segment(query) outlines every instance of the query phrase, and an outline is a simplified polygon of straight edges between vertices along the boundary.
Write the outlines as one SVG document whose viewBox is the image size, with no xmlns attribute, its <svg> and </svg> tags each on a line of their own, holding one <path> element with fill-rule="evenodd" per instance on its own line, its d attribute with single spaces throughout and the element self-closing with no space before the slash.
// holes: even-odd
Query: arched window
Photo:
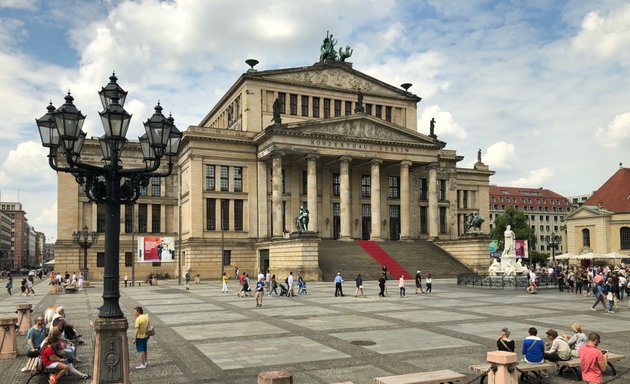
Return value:
<svg viewBox="0 0 630 384">
<path fill-rule="evenodd" d="M 623 249 L 630 249 L 630 227 L 622 227 L 620 230 L 620 248 Z"/>
<path fill-rule="evenodd" d="M 590 233 L 589 229 L 584 228 L 583 230 L 582 228 L 583 246 L 589 246 L 590 248 Z"/>
</svg>

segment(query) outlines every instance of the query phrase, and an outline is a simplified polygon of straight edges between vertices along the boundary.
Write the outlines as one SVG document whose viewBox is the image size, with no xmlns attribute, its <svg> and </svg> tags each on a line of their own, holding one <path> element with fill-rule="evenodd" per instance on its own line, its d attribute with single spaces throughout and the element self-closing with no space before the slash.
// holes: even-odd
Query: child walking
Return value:
<svg viewBox="0 0 630 384">
<path fill-rule="evenodd" d="M 404 277 L 401 273 L 399 280 L 400 298 L 405 297 L 405 282 Z"/>
<path fill-rule="evenodd" d="M 430 272 L 427 276 L 426 281 L 426 291 L 424 291 L 428 294 L 432 294 L 432 275 Z"/>
</svg>

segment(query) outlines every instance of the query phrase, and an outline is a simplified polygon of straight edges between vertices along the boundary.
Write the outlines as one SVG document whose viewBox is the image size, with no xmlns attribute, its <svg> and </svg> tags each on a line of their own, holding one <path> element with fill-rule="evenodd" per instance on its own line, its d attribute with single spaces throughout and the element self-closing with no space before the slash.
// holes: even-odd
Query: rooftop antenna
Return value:
<svg viewBox="0 0 630 384">
<path fill-rule="evenodd" d="M 248 72 L 254 72 L 258 71 L 254 68 L 259 62 L 259 61 L 255 59 L 248 59 L 244 62 L 247 64 L 251 67 L 251 68 L 246 71 Z"/>
<path fill-rule="evenodd" d="M 408 91 L 408 89 L 413 85 L 410 83 L 405 83 L 401 84 L 401 86 L 407 93 Z"/>
</svg>

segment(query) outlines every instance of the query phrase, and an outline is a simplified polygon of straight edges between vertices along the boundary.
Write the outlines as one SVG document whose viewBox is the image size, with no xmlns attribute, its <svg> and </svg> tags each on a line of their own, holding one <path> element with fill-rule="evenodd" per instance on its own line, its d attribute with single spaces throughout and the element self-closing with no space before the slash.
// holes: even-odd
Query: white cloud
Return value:
<svg viewBox="0 0 630 384">
<path fill-rule="evenodd" d="M 500 141 L 489 146 L 486 152 L 482 157 L 483 162 L 493 170 L 504 170 L 513 168 L 513 167 L 516 162 L 516 156 L 515 145 Z"/>
<path fill-rule="evenodd" d="M 509 186 L 518 187 L 527 187 L 532 188 L 545 186 L 552 177 L 554 173 L 553 171 L 546 167 L 530 171 L 526 177 L 522 177 L 515 180 L 510 183 L 509 182 Z"/>
<path fill-rule="evenodd" d="M 438 139 L 448 142 L 449 138 L 465 139 L 468 135 L 466 131 L 455 121 L 451 113 L 441 109 L 439 105 L 432 105 L 426 108 L 425 108 L 418 120 L 418 131 L 425 134 L 429 135 L 430 122 L 432 118 L 435 118 L 435 133 L 438 137 Z"/>
<path fill-rule="evenodd" d="M 630 27 L 630 5 L 626 5 L 614 10 L 603 16 L 596 11 L 592 11 L 585 15 L 582 22 L 580 31 L 575 37 L 572 42 L 574 49 L 590 55 L 595 55 L 604 59 L 615 57 L 622 57 L 626 59 L 630 59 Z"/>
<path fill-rule="evenodd" d="M 0 8 L 24 9 L 29 10 L 33 10 L 37 9 L 37 6 L 40 0 L 0 0 Z"/>
<path fill-rule="evenodd" d="M 615 116 L 606 128 L 600 127 L 596 128 L 595 137 L 600 145 L 605 148 L 612 148 L 627 147 L 627 142 L 630 137 L 630 112 Z"/>
<path fill-rule="evenodd" d="M 43 187 L 48 187 L 56 181 L 55 172 L 49 167 L 47 158 L 48 152 L 41 144 L 33 141 L 29 141 L 18 145 L 16 149 L 10 150 L 5 160 L 0 166 L 0 186 L 11 186 L 23 189 L 37 190 Z"/>
</svg>

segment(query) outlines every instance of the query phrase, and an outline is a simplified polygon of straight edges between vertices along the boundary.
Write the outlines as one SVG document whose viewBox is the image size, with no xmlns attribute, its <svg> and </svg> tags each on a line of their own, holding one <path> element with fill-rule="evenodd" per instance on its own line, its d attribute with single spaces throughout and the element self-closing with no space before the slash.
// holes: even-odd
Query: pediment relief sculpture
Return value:
<svg viewBox="0 0 630 384">
<path fill-rule="evenodd" d="M 418 142 L 423 140 L 420 138 L 416 138 L 410 135 L 406 135 L 388 128 L 380 126 L 368 121 L 345 121 L 335 124 L 331 124 L 319 126 L 315 129 L 306 129 L 301 132 L 305 133 L 337 135 L 355 138 L 378 139 L 393 141 L 411 142 Z M 431 143 L 433 142 L 427 141 L 425 143 Z"/>
<path fill-rule="evenodd" d="M 288 73 L 275 75 L 270 77 L 271 79 L 284 80 L 294 82 L 298 82 L 317 85 L 323 85 L 345 89 L 360 89 L 364 92 L 373 92 L 392 95 L 399 95 L 387 88 L 369 81 L 365 79 L 338 68 L 329 68 L 331 69 L 313 70 L 301 72 Z"/>
</svg>

